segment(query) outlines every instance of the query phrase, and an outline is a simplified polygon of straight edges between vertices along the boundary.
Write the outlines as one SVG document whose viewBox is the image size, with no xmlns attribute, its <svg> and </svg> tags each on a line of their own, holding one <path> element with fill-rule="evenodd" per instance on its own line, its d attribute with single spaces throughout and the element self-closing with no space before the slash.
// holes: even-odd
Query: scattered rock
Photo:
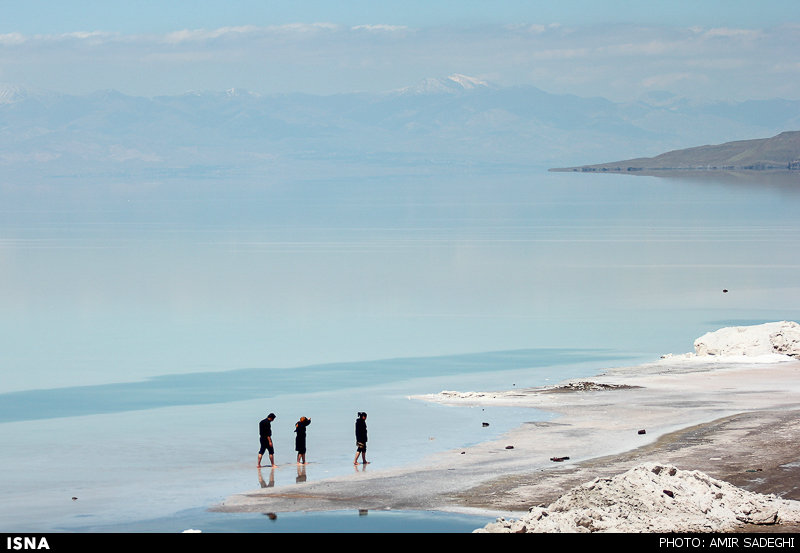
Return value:
<svg viewBox="0 0 800 553">
<path fill-rule="evenodd" d="M 488 427 L 489 425 L 489 423 L 485 422 L 483 422 L 482 425 L 484 427 Z"/>
<path fill-rule="evenodd" d="M 778 510 L 771 510 L 769 511 L 753 513 L 741 518 L 742 522 L 757 525 L 772 525 L 778 523 Z"/>
<path fill-rule="evenodd" d="M 586 391 L 601 391 L 623 389 L 629 389 L 633 387 L 628 385 L 610 384 L 600 383 L 589 381 L 573 381 L 564 383 L 549 389 L 548 392 L 563 392 Z"/>
<path fill-rule="evenodd" d="M 509 445 L 505 447 L 505 449 L 510 450 L 510 449 L 514 449 L 514 446 L 513 445 Z"/>
<path fill-rule="evenodd" d="M 639 435 L 643 435 L 646 434 L 646 430 L 644 429 L 640 429 L 638 432 Z"/>
</svg>

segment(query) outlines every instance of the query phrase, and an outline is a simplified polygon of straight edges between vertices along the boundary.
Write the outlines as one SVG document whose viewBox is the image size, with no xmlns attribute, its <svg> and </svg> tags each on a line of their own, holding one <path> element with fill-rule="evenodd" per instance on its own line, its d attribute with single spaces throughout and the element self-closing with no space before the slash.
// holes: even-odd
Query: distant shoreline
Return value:
<svg viewBox="0 0 800 553">
<path fill-rule="evenodd" d="M 748 167 L 738 167 L 734 168 L 724 167 L 656 167 L 652 168 L 631 166 L 617 166 L 611 167 L 590 165 L 561 168 L 549 168 L 549 172 L 611 173 L 653 176 L 668 173 L 687 174 L 687 175 L 707 173 L 728 174 L 757 174 L 774 173 L 792 175 L 800 175 L 800 169 L 773 166 L 756 168 Z"/>
<path fill-rule="evenodd" d="M 800 131 L 787 131 L 771 138 L 735 141 L 722 144 L 695 147 L 667 152 L 654 157 L 642 157 L 602 163 L 549 169 L 554 172 L 567 172 L 637 174 L 656 174 L 675 171 L 680 172 L 784 172 L 800 174 Z"/>
</svg>

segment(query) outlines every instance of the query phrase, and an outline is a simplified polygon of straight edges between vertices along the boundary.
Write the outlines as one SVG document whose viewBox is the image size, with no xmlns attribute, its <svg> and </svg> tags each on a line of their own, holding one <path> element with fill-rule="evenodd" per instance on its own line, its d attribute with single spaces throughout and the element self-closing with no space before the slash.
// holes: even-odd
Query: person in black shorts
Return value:
<svg viewBox="0 0 800 553">
<path fill-rule="evenodd" d="M 266 418 L 260 421 L 259 425 L 260 443 L 260 447 L 258 455 L 258 467 L 262 467 L 261 463 L 263 454 L 268 450 L 271 467 L 276 467 L 274 460 L 274 448 L 272 438 L 271 423 L 275 418 L 275 413 L 270 413 Z"/>
<path fill-rule="evenodd" d="M 295 426 L 296 439 L 297 463 L 300 464 L 306 464 L 306 429 L 311 423 L 311 419 L 302 416 Z"/>
<path fill-rule="evenodd" d="M 367 415 L 365 412 L 359 412 L 355 424 L 355 433 L 357 445 L 357 451 L 354 462 L 354 466 L 358 464 L 359 455 L 361 456 L 363 464 L 368 464 L 366 457 L 367 431 L 366 421 Z"/>
</svg>

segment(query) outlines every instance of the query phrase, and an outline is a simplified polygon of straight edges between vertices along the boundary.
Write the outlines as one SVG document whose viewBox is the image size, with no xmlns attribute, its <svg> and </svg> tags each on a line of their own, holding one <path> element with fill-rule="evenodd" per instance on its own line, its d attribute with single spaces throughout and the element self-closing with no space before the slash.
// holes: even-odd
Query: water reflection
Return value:
<svg viewBox="0 0 800 553">
<path fill-rule="evenodd" d="M 268 480 L 264 478 L 261 467 L 257 467 L 257 471 L 259 484 L 262 489 L 271 488 L 275 487 L 275 468 L 273 467 L 269 469 Z M 307 474 L 306 464 L 297 463 L 296 468 L 296 472 L 295 483 L 298 484 L 306 482 L 308 477 Z"/>
<path fill-rule="evenodd" d="M 778 170 L 750 171 L 729 171 L 717 170 L 715 171 L 684 171 L 654 172 L 646 176 L 654 177 L 667 180 L 681 181 L 687 181 L 699 184 L 708 183 L 717 183 L 725 185 L 731 185 L 746 188 L 767 188 L 774 191 L 796 195 L 800 194 L 800 171 L 782 171 Z"/>
<path fill-rule="evenodd" d="M 261 488 L 270 488 L 274 487 L 275 483 L 274 473 L 276 469 L 271 468 L 269 472 L 269 480 L 268 482 L 264 480 L 262 472 L 261 467 L 257 467 L 258 475 L 258 480 Z"/>
</svg>

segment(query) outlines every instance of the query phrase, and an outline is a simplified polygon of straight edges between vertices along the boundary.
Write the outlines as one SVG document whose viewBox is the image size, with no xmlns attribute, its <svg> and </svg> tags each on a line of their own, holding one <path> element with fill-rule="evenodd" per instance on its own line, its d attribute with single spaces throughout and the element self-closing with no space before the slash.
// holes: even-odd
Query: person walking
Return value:
<svg viewBox="0 0 800 553">
<path fill-rule="evenodd" d="M 355 424 L 355 432 L 357 447 L 357 452 L 354 461 L 354 465 L 358 464 L 359 455 L 361 456 L 363 464 L 368 464 L 366 457 L 367 431 L 367 427 L 366 423 L 367 415 L 365 412 L 359 412 Z"/>
<path fill-rule="evenodd" d="M 303 416 L 296 424 L 294 432 L 296 433 L 295 443 L 297 454 L 297 464 L 306 464 L 306 429 L 311 424 L 311 420 Z"/>
<path fill-rule="evenodd" d="M 271 467 L 276 467 L 274 460 L 274 448 L 272 438 L 271 422 L 276 418 L 275 413 L 270 413 L 266 418 L 260 421 L 259 425 L 260 443 L 260 447 L 258 455 L 258 467 L 262 467 L 261 463 L 263 455 L 266 450 L 269 454 L 270 464 Z"/>
</svg>

